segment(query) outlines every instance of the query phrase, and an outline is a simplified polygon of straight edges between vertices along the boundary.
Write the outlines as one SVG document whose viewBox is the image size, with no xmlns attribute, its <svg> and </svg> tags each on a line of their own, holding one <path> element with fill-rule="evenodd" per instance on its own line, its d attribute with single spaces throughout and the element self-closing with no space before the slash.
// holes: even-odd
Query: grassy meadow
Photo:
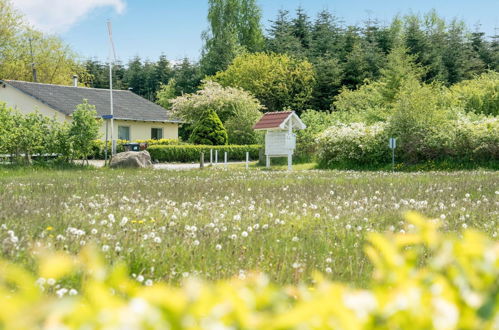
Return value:
<svg viewBox="0 0 499 330">
<path fill-rule="evenodd" d="M 329 279 L 364 287 L 372 275 L 372 267 L 362 249 L 368 232 L 404 232 L 412 230 L 403 215 L 405 211 L 414 210 L 430 217 L 439 218 L 445 231 L 459 232 L 465 228 L 477 228 L 496 240 L 499 223 L 499 173 L 486 171 L 405 173 L 329 171 L 310 170 L 293 172 L 232 169 L 213 169 L 179 172 L 152 170 L 135 171 L 96 169 L 48 170 L 0 170 L 0 239 L 3 257 L 29 268 L 34 266 L 32 251 L 42 248 L 62 250 L 75 254 L 88 245 L 96 245 L 110 263 L 125 261 L 129 264 L 131 276 L 146 285 L 160 281 L 176 285 L 188 278 L 194 277 L 209 280 L 246 277 L 253 272 L 266 272 L 272 282 L 279 284 L 311 283 L 313 272 L 319 271 Z M 71 278 L 58 285 L 69 288 L 78 285 L 79 278 Z"/>
</svg>

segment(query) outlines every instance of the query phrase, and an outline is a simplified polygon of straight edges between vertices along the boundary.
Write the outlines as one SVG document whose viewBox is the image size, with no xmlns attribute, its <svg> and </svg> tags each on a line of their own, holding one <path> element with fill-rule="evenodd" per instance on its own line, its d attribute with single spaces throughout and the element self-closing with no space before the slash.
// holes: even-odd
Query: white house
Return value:
<svg viewBox="0 0 499 330">
<path fill-rule="evenodd" d="M 23 113 L 29 113 L 37 110 L 44 115 L 55 118 L 61 121 L 71 121 L 71 116 L 77 105 L 82 103 L 85 98 L 88 103 L 94 105 L 99 117 L 110 114 L 110 93 L 108 89 L 103 89 L 76 87 L 8 80 L 0 80 L 0 102 L 6 103 L 8 107 L 14 108 Z M 114 126 L 115 138 L 129 141 L 166 138 L 171 139 L 178 139 L 178 128 L 180 121 L 172 117 L 166 109 L 127 90 L 113 90 Z M 100 128 L 102 140 L 105 136 L 105 123 Z"/>
</svg>

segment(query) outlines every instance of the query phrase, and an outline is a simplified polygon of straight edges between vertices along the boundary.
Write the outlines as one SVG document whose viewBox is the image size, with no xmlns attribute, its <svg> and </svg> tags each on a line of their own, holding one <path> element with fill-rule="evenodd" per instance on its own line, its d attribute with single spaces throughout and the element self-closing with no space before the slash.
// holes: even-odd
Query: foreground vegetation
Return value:
<svg viewBox="0 0 499 330">
<path fill-rule="evenodd" d="M 498 203 L 498 172 L 369 173 L 355 172 L 313 171 L 292 173 L 250 170 L 211 170 L 190 172 L 83 170 L 50 171 L 4 170 L 0 176 L 0 236 L 3 257 L 34 270 L 32 250 L 36 248 L 51 248 L 75 254 L 89 244 L 97 245 L 109 263 L 126 261 L 133 277 L 176 284 L 186 278 L 197 277 L 212 280 L 246 276 L 254 270 L 267 273 L 271 281 L 279 284 L 311 282 L 313 271 L 324 272 L 328 278 L 347 282 L 355 286 L 364 286 L 371 277 L 372 265 L 368 263 L 362 249 L 368 232 L 400 232 L 408 229 L 402 213 L 408 210 L 414 210 L 442 220 L 442 231 L 458 232 L 467 227 L 479 228 L 491 237 L 497 237 Z M 81 278 L 72 277 L 59 284 L 68 288 L 79 285 Z"/>
<path fill-rule="evenodd" d="M 172 328 L 176 329 L 237 328 L 261 329 L 306 328 L 377 329 L 394 328 L 443 329 L 466 328 L 494 329 L 499 325 L 498 277 L 499 273 L 499 244 L 482 234 L 468 229 L 459 238 L 456 234 L 444 236 L 436 230 L 443 220 L 426 220 L 413 213 L 408 213 L 406 230 L 398 233 L 368 234 L 370 244 L 364 249 L 375 268 L 374 275 L 367 290 L 354 289 L 343 284 L 333 283 L 316 274 L 313 285 L 279 288 L 270 283 L 265 275 L 253 274 L 247 279 L 237 279 L 216 283 L 205 283 L 194 280 L 187 281 L 181 289 L 148 280 L 130 278 L 125 263 L 120 262 L 110 267 L 94 248 L 86 246 L 77 258 L 65 252 L 54 254 L 42 249 L 36 249 L 39 279 L 17 265 L 0 260 L 0 301 L 3 307 L 0 313 L 0 326 L 7 328 Z M 56 281 L 72 276 L 82 276 L 85 280 L 79 289 L 60 288 Z"/>
</svg>

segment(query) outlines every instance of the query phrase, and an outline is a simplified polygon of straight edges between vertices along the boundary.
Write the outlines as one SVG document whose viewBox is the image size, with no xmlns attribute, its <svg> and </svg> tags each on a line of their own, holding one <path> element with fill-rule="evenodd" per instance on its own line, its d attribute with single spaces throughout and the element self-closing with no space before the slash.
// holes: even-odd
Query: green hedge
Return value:
<svg viewBox="0 0 499 330">
<path fill-rule="evenodd" d="M 244 161 L 246 158 L 246 152 L 249 152 L 250 160 L 258 160 L 259 150 L 263 147 L 259 145 L 232 145 L 220 146 L 198 145 L 160 145 L 148 147 L 148 150 L 153 160 L 157 160 L 163 162 L 199 162 L 201 153 L 205 152 L 205 162 L 208 163 L 210 155 L 210 149 L 213 149 L 213 159 L 215 156 L 215 150 L 218 150 L 218 161 L 223 163 L 224 157 L 224 152 L 228 152 L 228 161 Z"/>
</svg>

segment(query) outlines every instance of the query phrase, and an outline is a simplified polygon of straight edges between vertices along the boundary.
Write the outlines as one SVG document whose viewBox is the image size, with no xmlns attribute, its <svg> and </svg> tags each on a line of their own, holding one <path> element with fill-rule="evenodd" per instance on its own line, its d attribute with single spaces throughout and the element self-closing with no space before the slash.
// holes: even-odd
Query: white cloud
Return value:
<svg viewBox="0 0 499 330">
<path fill-rule="evenodd" d="M 36 28 L 45 32 L 54 33 L 60 33 L 68 30 L 73 25 L 82 19 L 95 8 L 102 7 L 113 7 L 116 12 L 120 14 L 124 12 L 126 5 L 124 0 L 12 0 L 14 7 L 24 14 L 27 21 Z"/>
</svg>

